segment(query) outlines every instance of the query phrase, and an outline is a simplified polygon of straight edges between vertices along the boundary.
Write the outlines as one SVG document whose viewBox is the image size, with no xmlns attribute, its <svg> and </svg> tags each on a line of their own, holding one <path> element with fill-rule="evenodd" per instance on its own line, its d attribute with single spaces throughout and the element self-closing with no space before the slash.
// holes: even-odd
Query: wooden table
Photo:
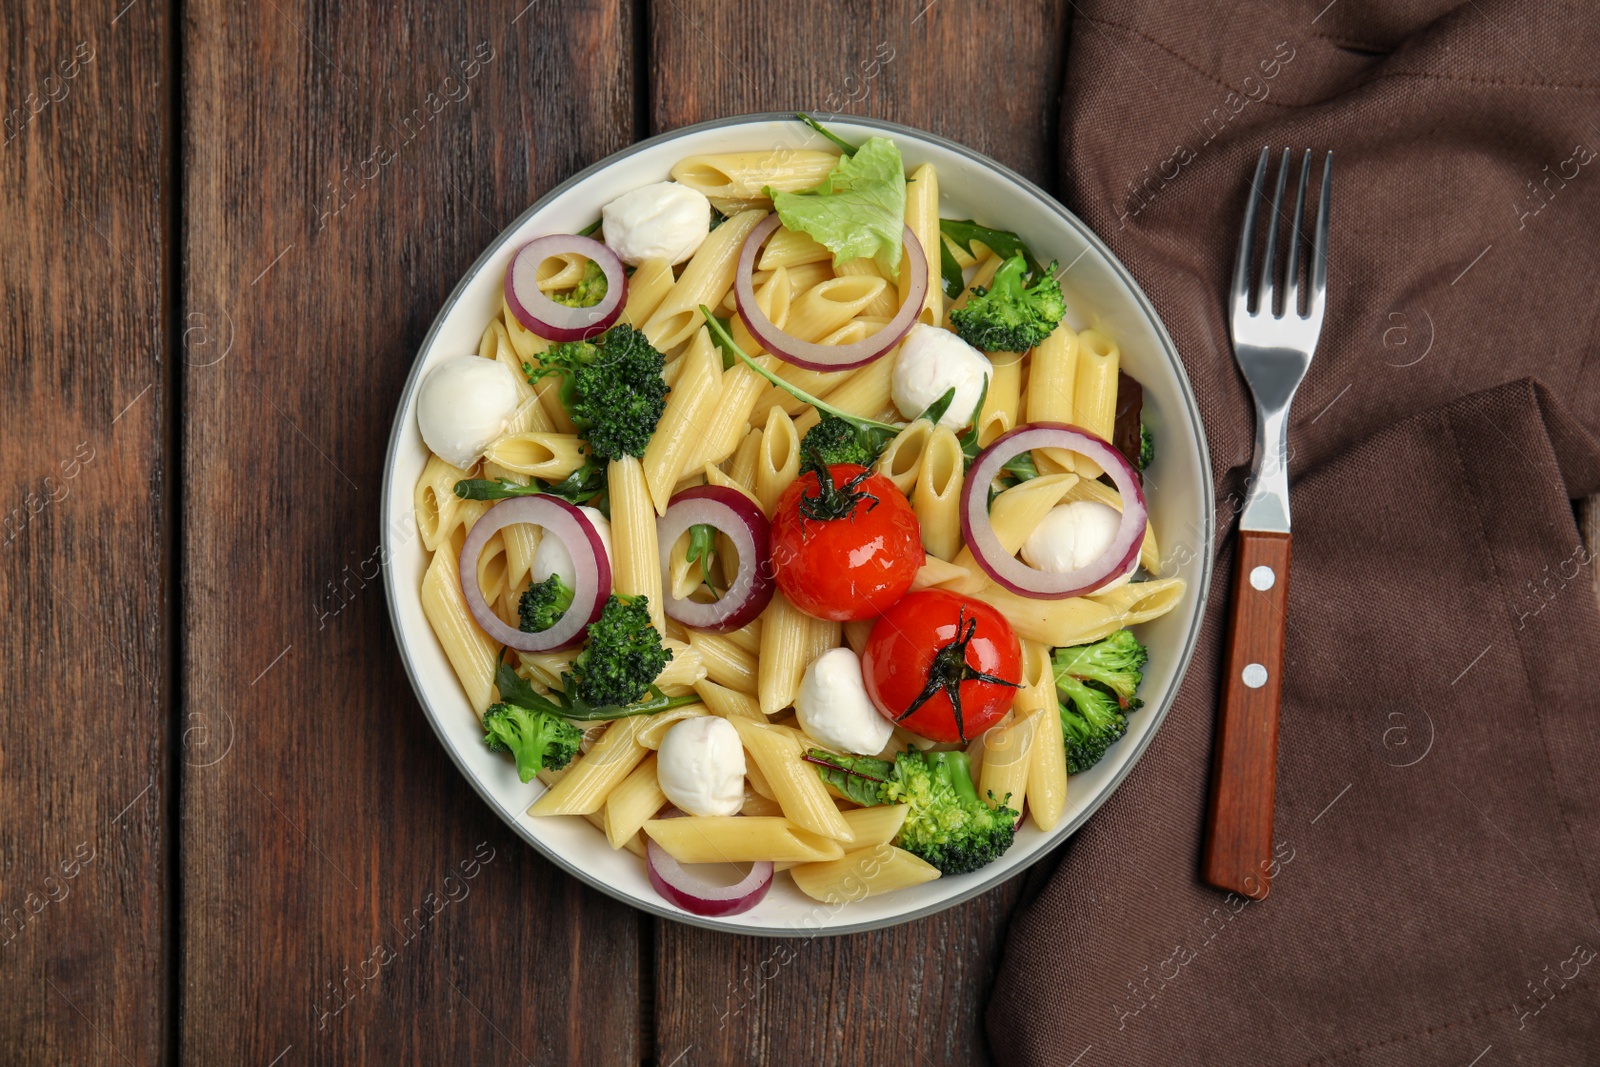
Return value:
<svg viewBox="0 0 1600 1067">
<path fill-rule="evenodd" d="M 553 183 L 644 136 L 712 117 L 769 109 L 843 110 L 898 120 L 954 137 L 1051 186 L 1065 5 L 1030 3 L 1002 23 L 983 5 L 959 2 L 712 4 L 702 0 L 340 4 L 21 0 L 4 5 L 0 260 L 4 267 L 4 543 L 0 590 L 10 605 L 0 759 L 1 1063 L 201 1064 L 414 1063 L 938 1063 L 983 1061 L 982 1014 L 1018 885 L 885 934 L 796 942 L 728 937 L 642 916 L 559 873 L 497 820 L 452 766 L 420 712 L 397 658 L 377 569 L 379 472 L 399 392 L 425 332 L 455 282 L 495 235 Z"/>
</svg>

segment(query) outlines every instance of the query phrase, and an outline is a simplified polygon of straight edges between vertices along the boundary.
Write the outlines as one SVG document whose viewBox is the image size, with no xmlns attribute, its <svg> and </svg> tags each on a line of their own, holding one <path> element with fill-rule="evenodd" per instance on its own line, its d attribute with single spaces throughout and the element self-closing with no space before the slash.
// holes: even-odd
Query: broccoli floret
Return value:
<svg viewBox="0 0 1600 1067">
<path fill-rule="evenodd" d="M 589 307 L 597 304 L 604 299 L 608 290 L 608 283 L 604 273 L 598 263 L 590 259 L 586 266 L 584 276 L 572 289 L 565 292 L 554 292 L 547 294 L 552 301 L 570 307 Z"/>
<path fill-rule="evenodd" d="M 1135 694 L 1148 658 L 1147 649 L 1125 628 L 1093 644 L 1058 648 L 1053 657 L 1053 670 L 1057 691 L 1062 700 L 1060 711 L 1065 736 L 1069 774 L 1089 769 L 1102 758 L 1106 750 L 1127 732 L 1126 712 L 1139 708 L 1143 704 Z"/>
<path fill-rule="evenodd" d="M 853 464 L 870 468 L 876 463 L 881 445 L 873 440 L 871 435 L 844 419 L 831 415 L 826 415 L 806 433 L 801 443 L 803 457 L 829 466 L 840 464 Z"/>
<path fill-rule="evenodd" d="M 548 630 L 560 619 L 571 605 L 574 593 L 557 574 L 552 574 L 545 581 L 531 584 L 519 599 L 519 623 L 521 631 L 533 633 Z"/>
<path fill-rule="evenodd" d="M 1145 470 L 1153 460 L 1154 454 L 1154 445 L 1152 435 L 1147 424 L 1140 422 L 1140 446 L 1138 460 L 1138 466 L 1141 471 Z"/>
<path fill-rule="evenodd" d="M 993 806 L 978 797 L 971 774 L 970 760 L 964 752 L 920 752 L 911 747 L 892 762 L 866 757 L 840 756 L 814 749 L 804 758 L 818 765 L 822 778 L 861 804 L 902 803 L 910 808 L 894 843 L 949 875 L 965 874 L 987 865 L 1005 852 L 1013 841 L 1018 812 L 1006 805 L 1010 798 L 989 798 Z"/>
<path fill-rule="evenodd" d="M 1029 285 L 1025 284 L 1026 261 L 1022 255 L 1015 255 L 1005 261 L 994 276 L 989 288 L 975 287 L 965 307 L 952 311 L 950 317 L 957 334 L 968 343 L 983 351 L 1025 352 L 1041 342 L 1053 332 L 1065 313 L 1065 302 L 1058 282 L 1054 277 L 1054 262 Z"/>
<path fill-rule="evenodd" d="M 1057 682 L 1058 693 L 1062 698 L 1059 707 L 1064 735 L 1068 774 L 1077 774 L 1087 770 L 1099 762 L 1109 747 L 1126 733 L 1128 721 L 1113 697 L 1070 676 Z"/>
<path fill-rule="evenodd" d="M 560 396 L 567 413 L 587 439 L 594 458 L 608 461 L 626 455 L 642 458 L 664 410 L 667 386 L 661 375 L 665 359 L 640 332 L 625 324 L 614 326 L 594 341 L 557 342 L 543 355 L 537 368 L 525 363 L 524 370 L 532 384 L 553 373 L 562 375 Z"/>
<path fill-rule="evenodd" d="M 591 707 L 628 705 L 642 698 L 673 655 L 651 623 L 647 596 L 630 597 L 612 594 L 604 605 L 600 618 L 588 626 L 588 641 L 571 666 L 571 685 L 578 699 Z"/>
<path fill-rule="evenodd" d="M 498 702 L 487 709 L 482 721 L 485 731 L 485 742 L 492 752 L 511 751 L 515 756 L 520 780 L 530 782 L 541 769 L 557 770 L 566 767 L 578 753 L 582 732 L 557 714 Z"/>
</svg>

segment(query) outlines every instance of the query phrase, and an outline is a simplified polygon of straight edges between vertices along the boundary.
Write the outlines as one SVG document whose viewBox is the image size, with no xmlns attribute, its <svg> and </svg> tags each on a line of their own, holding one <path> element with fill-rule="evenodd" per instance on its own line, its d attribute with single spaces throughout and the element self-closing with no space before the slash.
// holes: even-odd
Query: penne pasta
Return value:
<svg viewBox="0 0 1600 1067">
<path fill-rule="evenodd" d="M 758 271 L 774 271 L 781 268 L 813 263 L 831 261 L 833 255 L 826 247 L 804 232 L 791 231 L 787 227 L 780 225 L 767 241 L 756 264 Z"/>
<path fill-rule="evenodd" d="M 742 693 L 753 694 L 757 693 L 757 659 L 732 642 L 720 636 L 698 631 L 690 631 L 690 644 L 701 656 L 705 666 L 706 679 Z"/>
<path fill-rule="evenodd" d="M 560 779 L 527 810 L 533 816 L 573 814 L 586 815 L 599 812 L 613 789 L 632 773 L 649 752 L 637 740 L 640 733 L 649 723 L 650 716 L 635 716 L 611 721 L 592 748 L 569 765 Z"/>
<path fill-rule="evenodd" d="M 756 698 L 751 694 L 727 687 L 706 678 L 694 683 L 694 690 L 702 699 L 707 710 L 711 713 L 726 718 L 744 718 L 760 721 L 765 721 Z"/>
<path fill-rule="evenodd" d="M 853 833 L 828 794 L 816 768 L 802 760 L 803 749 L 796 733 L 783 727 L 741 718 L 728 719 L 734 724 L 749 756 L 761 770 L 788 819 L 795 824 L 820 835 L 845 843 L 854 842 Z"/>
<path fill-rule="evenodd" d="M 978 420 L 978 442 L 980 447 L 987 447 L 995 439 L 1019 424 L 1020 394 L 1022 359 L 1011 353 L 990 353 L 993 369 Z"/>
<path fill-rule="evenodd" d="M 928 442 L 912 493 L 913 508 L 920 524 L 922 543 L 927 553 L 941 559 L 953 559 L 962 548 L 960 500 L 965 473 L 965 459 L 960 442 L 951 429 L 941 426 L 933 430 Z"/>
<path fill-rule="evenodd" d="M 878 460 L 877 471 L 887 477 L 903 494 L 911 495 L 923 464 L 923 459 L 934 429 L 933 424 L 928 419 L 918 419 L 907 426 L 890 442 Z"/>
<path fill-rule="evenodd" d="M 939 284 L 940 264 L 938 250 L 942 239 L 939 227 L 939 185 L 936 171 L 931 164 L 924 164 L 913 172 L 906 190 L 906 224 L 914 234 L 927 263 L 929 282 L 922 312 L 918 316 L 919 322 L 937 326 L 943 319 L 943 294 Z M 902 267 L 900 274 L 899 298 L 896 302 L 896 311 L 909 294 L 909 272 Z"/>
<path fill-rule="evenodd" d="M 812 898 L 831 905 L 838 905 L 932 881 L 940 876 L 938 869 L 908 852 L 888 844 L 849 853 L 835 860 L 800 864 L 789 870 L 798 889 Z"/>
<path fill-rule="evenodd" d="M 637 328 L 645 323 L 660 305 L 676 281 L 672 266 L 666 259 L 647 259 L 638 266 L 628 280 L 627 299 L 619 321 Z"/>
<path fill-rule="evenodd" d="M 802 341 L 815 342 L 836 331 L 865 311 L 870 304 L 888 289 L 888 284 L 880 277 L 854 275 L 823 280 L 805 291 L 792 301 L 785 332 Z"/>
<path fill-rule="evenodd" d="M 1074 417 L 1068 421 L 1106 440 L 1110 440 L 1114 430 L 1120 350 L 1106 335 L 1097 330 L 1084 330 L 1078 335 L 1079 345 L 1072 408 Z M 1100 465 L 1087 457 L 1073 454 L 1073 469 L 1079 471 L 1085 479 L 1096 479 L 1102 472 Z"/>
<path fill-rule="evenodd" d="M 1033 530 L 1080 480 L 1075 473 L 1041 475 L 1015 485 L 996 496 L 990 507 L 990 523 L 1002 548 L 1010 554 L 1016 554 Z M 954 560 L 955 565 L 966 572 L 966 581 L 954 575 L 940 584 L 959 592 L 974 592 L 990 581 L 980 570 L 970 548 L 963 548 Z"/>
<path fill-rule="evenodd" d="M 739 254 L 746 238 L 766 213 L 752 209 L 730 218 L 710 233 L 684 267 L 676 281 L 640 329 L 653 346 L 664 352 L 689 340 L 696 330 L 705 325 L 699 306 L 713 307 L 720 304 L 732 285 Z"/>
<path fill-rule="evenodd" d="M 1063 496 L 1063 501 L 1092 500 L 1122 511 L 1122 498 L 1117 489 L 1096 479 L 1082 479 Z M 1152 524 L 1147 518 L 1145 534 L 1140 546 L 1140 565 L 1153 574 L 1161 570 L 1161 557 Z"/>
<path fill-rule="evenodd" d="M 1011 722 L 990 728 L 984 735 L 983 761 L 977 785 L 978 795 L 992 805 L 1005 805 L 1019 812 L 1023 810 L 1030 766 L 1030 755 L 1037 725 L 1033 716 L 1019 719 L 1013 716 Z"/>
<path fill-rule="evenodd" d="M 471 616 L 460 583 L 457 554 L 442 550 L 435 553 L 422 581 L 421 605 L 474 710 L 480 715 L 489 706 L 499 646 L 481 630 Z"/>
<path fill-rule="evenodd" d="M 647 721 L 640 730 L 637 739 L 640 745 L 653 751 L 659 750 L 665 734 L 678 723 L 686 719 L 703 717 L 709 714 L 708 708 L 700 704 L 693 704 L 671 709 L 644 717 Z"/>
<path fill-rule="evenodd" d="M 809 617 L 791 604 L 781 592 L 775 592 L 771 603 L 763 613 L 760 652 L 754 661 L 758 666 L 758 686 L 756 690 L 760 710 L 769 716 L 791 706 L 810 658 L 812 639 Z"/>
<path fill-rule="evenodd" d="M 630 455 L 608 463 L 608 482 L 611 512 L 612 572 L 614 590 L 617 594 L 647 597 L 652 623 L 659 633 L 664 631 L 662 580 L 656 533 L 656 513 L 651 499 L 642 464 Z"/>
<path fill-rule="evenodd" d="M 720 350 L 712 342 L 708 331 L 703 326 L 695 334 L 687 352 L 679 359 L 682 369 L 668 397 L 665 409 L 649 442 L 642 460 L 645 478 L 657 515 L 664 515 L 676 484 L 695 456 L 707 450 L 706 427 L 722 393 L 723 373 Z"/>
<path fill-rule="evenodd" d="M 839 155 L 832 152 L 775 147 L 767 150 L 694 155 L 680 160 L 670 171 L 672 179 L 700 192 L 708 197 L 770 202 L 764 190 L 770 188 L 788 192 L 810 189 L 819 184 L 839 162 Z"/>
<path fill-rule="evenodd" d="M 899 832 L 909 811 L 909 806 L 905 804 L 882 804 L 874 806 L 858 808 L 843 812 L 842 816 L 854 835 L 853 845 L 857 850 L 890 843 Z"/>
<path fill-rule="evenodd" d="M 461 519 L 462 506 L 467 503 L 455 494 L 454 488 L 457 483 L 472 476 L 470 472 L 455 467 L 436 455 L 431 455 L 417 483 L 414 493 L 414 516 L 417 530 L 425 548 L 432 552 L 448 541 Z"/>
<path fill-rule="evenodd" d="M 485 459 L 506 470 L 525 477 L 533 477 L 552 482 L 559 482 L 583 466 L 586 460 L 583 443 L 577 435 L 549 432 L 532 431 L 510 433 L 493 441 L 485 452 Z"/>
<path fill-rule="evenodd" d="M 739 816 L 686 817 L 646 821 L 644 833 L 680 863 L 731 863 L 767 861 L 807 863 L 839 858 L 844 853 L 839 842 L 804 828 L 783 817 L 753 817 Z"/>
<path fill-rule="evenodd" d="M 1030 363 L 1025 417 L 1029 423 L 1054 422 L 1078 425 L 1074 404 L 1080 348 L 1079 336 L 1064 322 L 1034 349 Z M 1075 456 L 1065 449 L 1035 449 L 1034 459 L 1040 470 L 1073 471 Z"/>
<path fill-rule="evenodd" d="M 794 423 L 781 408 L 773 408 L 770 412 L 763 432 L 754 470 L 754 491 L 768 517 L 772 517 L 779 496 L 799 474 L 800 460 L 800 435 Z"/>
<path fill-rule="evenodd" d="M 659 785 L 656 773 L 657 756 L 653 751 L 625 778 L 615 787 L 607 798 L 603 810 L 603 829 L 613 850 L 622 848 L 639 833 L 645 823 L 655 817 L 666 804 L 666 798 Z"/>
<path fill-rule="evenodd" d="M 1022 597 L 990 584 L 971 594 L 1001 610 L 1019 637 L 1057 646 L 1095 642 L 1119 629 L 1151 620 L 1171 610 L 1182 596 L 1184 583 L 1181 579 L 1171 578 L 1132 583 L 1093 597 L 1074 597 L 1057 600 L 1044 600 Z"/>
</svg>

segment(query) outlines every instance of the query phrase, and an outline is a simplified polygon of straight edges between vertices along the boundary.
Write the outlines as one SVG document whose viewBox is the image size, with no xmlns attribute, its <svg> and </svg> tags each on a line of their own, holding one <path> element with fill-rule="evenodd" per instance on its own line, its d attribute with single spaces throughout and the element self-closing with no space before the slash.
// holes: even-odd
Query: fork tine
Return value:
<svg viewBox="0 0 1600 1067">
<path fill-rule="evenodd" d="M 1277 177 L 1271 209 L 1266 228 L 1266 240 L 1263 259 L 1260 291 L 1257 301 L 1257 310 L 1271 316 L 1276 316 L 1276 285 L 1274 277 L 1276 261 L 1276 248 L 1282 200 L 1290 158 L 1290 150 L 1286 147 Z"/>
<path fill-rule="evenodd" d="M 1331 172 L 1333 160 L 1333 151 L 1326 153 L 1320 193 L 1317 220 L 1310 271 L 1310 299 L 1308 303 L 1308 317 L 1319 317 L 1325 300 L 1327 280 L 1330 203 L 1331 197 Z"/>
<path fill-rule="evenodd" d="M 1307 149 L 1303 155 L 1292 217 L 1291 236 L 1284 272 L 1284 315 L 1300 316 L 1300 266 L 1302 238 L 1302 222 L 1311 161 L 1311 150 Z"/>
<path fill-rule="evenodd" d="M 1254 240 L 1256 215 L 1260 197 L 1260 189 L 1264 179 L 1268 160 L 1269 148 L 1264 146 L 1261 151 L 1252 181 L 1239 243 L 1232 287 L 1233 314 L 1247 313 L 1250 290 L 1251 260 Z"/>
</svg>

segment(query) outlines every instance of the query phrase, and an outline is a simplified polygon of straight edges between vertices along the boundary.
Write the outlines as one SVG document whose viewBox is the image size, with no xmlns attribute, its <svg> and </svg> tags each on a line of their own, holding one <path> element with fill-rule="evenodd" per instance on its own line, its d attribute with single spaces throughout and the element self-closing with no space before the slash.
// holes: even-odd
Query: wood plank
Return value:
<svg viewBox="0 0 1600 1067">
<path fill-rule="evenodd" d="M 741 9 L 698 0 L 668 0 L 651 5 L 651 115 L 654 132 L 732 113 L 790 109 L 854 113 L 904 122 L 969 144 L 1050 187 L 1055 173 L 1056 110 L 1065 40 L 1064 5 L 1023 4 L 1000 24 L 989 7 L 909 0 L 871 8 L 834 1 L 768 8 L 754 21 Z M 658 923 L 656 1061 L 804 1063 L 987 1063 L 982 1013 L 1001 952 L 1005 922 L 1021 888 L 1016 882 L 929 919 L 873 934 L 799 941 L 728 937 L 673 923 Z"/>
<path fill-rule="evenodd" d="M 0 985 L 6 992 L 0 1063 L 157 1063 L 165 1045 L 169 843 L 163 826 L 173 796 L 167 776 L 169 709 L 167 559 L 171 473 L 164 445 L 172 398 L 169 242 L 171 67 L 166 11 L 153 3 L 114 18 L 120 5 L 20 1 L 0 11 L 0 139 L 0 274 L 4 288 L 0 350 L 0 597 L 8 606 L 0 689 L 7 699 L 0 763 Z"/>
<path fill-rule="evenodd" d="M 184 540 L 186 713 L 212 733 L 191 752 L 183 786 L 183 1058 L 186 1063 L 607 1062 L 637 1061 L 637 915 L 569 880 L 516 839 L 473 793 L 437 743 L 399 668 L 376 566 L 380 472 L 398 394 L 424 333 L 453 285 L 495 234 L 550 184 L 633 139 L 631 9 L 626 3 L 446 5 L 419 2 L 316 5 L 204 1 L 185 18 L 186 311 L 228 331 L 213 365 L 188 369 L 183 447 L 189 459 Z"/>
</svg>

